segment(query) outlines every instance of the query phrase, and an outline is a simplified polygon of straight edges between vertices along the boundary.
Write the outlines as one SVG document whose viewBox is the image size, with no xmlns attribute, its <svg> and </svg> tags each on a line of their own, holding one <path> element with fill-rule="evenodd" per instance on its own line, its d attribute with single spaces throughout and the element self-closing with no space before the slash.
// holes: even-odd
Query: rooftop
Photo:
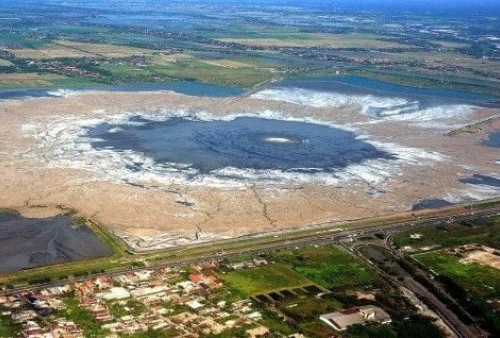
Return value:
<svg viewBox="0 0 500 338">
<path fill-rule="evenodd" d="M 320 320 L 321 320 L 338 331 L 344 331 L 350 326 L 356 324 L 364 324 L 368 322 L 377 322 L 383 324 L 390 323 L 392 318 L 381 308 L 369 305 L 365 306 L 348 309 L 326 314 L 320 316 Z"/>
</svg>

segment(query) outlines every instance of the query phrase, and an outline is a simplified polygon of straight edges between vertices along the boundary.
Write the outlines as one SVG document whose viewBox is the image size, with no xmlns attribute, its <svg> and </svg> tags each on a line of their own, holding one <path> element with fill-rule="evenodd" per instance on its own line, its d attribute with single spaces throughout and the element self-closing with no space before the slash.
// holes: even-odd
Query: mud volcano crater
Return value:
<svg viewBox="0 0 500 338">
<path fill-rule="evenodd" d="M 204 120 L 187 117 L 176 117 L 161 121 L 150 120 L 140 116 L 134 116 L 121 123 L 102 123 L 87 128 L 86 135 L 94 140 L 91 144 L 94 149 L 113 150 L 119 152 L 138 152 L 157 163 L 169 168 L 194 170 L 198 173 L 205 174 L 226 168 L 265 170 L 280 170 L 286 172 L 312 173 L 321 172 L 333 172 L 353 164 L 357 164 L 369 159 L 394 159 L 393 155 L 378 149 L 371 144 L 359 138 L 353 132 L 332 126 L 314 123 L 253 117 L 241 117 L 225 120 Z M 136 163 L 128 169 L 141 170 L 142 163 Z"/>
</svg>

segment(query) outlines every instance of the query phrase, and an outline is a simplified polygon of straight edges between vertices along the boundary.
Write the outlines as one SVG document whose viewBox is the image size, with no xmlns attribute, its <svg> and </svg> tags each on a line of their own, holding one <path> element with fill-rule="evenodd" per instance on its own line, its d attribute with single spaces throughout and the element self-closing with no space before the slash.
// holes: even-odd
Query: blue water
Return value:
<svg viewBox="0 0 500 338">
<path fill-rule="evenodd" d="M 438 100 L 450 103 L 466 103 L 478 105 L 500 106 L 500 98 L 492 96 L 461 91 L 436 88 L 424 88 L 399 85 L 357 76 L 332 76 L 332 77 L 298 78 L 286 80 L 275 86 L 288 86 L 314 90 L 337 92 L 341 93 L 360 94 L 384 96 L 394 96 L 419 99 L 425 101 L 433 101 Z"/>
<path fill-rule="evenodd" d="M 390 159 L 391 155 L 377 149 L 367 142 L 357 139 L 355 133 L 319 124 L 248 117 L 241 117 L 228 121 L 218 120 L 204 121 L 181 118 L 175 118 L 165 121 L 151 121 L 137 116 L 130 119 L 131 124 L 113 124 L 105 123 L 88 128 L 88 136 L 100 139 L 91 144 L 96 149 L 114 149 L 118 151 L 133 150 L 144 154 L 160 164 L 185 164 L 201 173 L 208 173 L 215 170 L 229 167 L 241 169 L 251 168 L 259 170 L 274 169 L 292 172 L 328 172 L 367 160 L 379 158 Z M 136 163 L 136 170 L 140 170 L 142 163 Z"/>
<path fill-rule="evenodd" d="M 473 174 L 472 177 L 458 180 L 462 183 L 470 184 L 475 185 L 481 185 L 493 187 L 498 188 L 500 188 L 500 179 L 494 177 L 478 174 Z"/>
<path fill-rule="evenodd" d="M 4 90 L 0 90 L 0 101 L 5 100 L 15 100 L 29 98 L 47 97 L 50 96 L 47 92 L 47 90 L 45 89 L 2 89 Z"/>
<path fill-rule="evenodd" d="M 451 103 L 463 103 L 482 106 L 500 107 L 500 101 L 498 97 L 459 91 L 433 88 L 421 88 L 398 85 L 356 76 L 338 76 L 334 77 L 302 78 L 288 79 L 270 86 L 273 87 L 295 87 L 313 90 L 348 94 L 375 95 L 383 97 L 397 97 L 412 98 L 420 101 L 423 107 L 436 104 Z M 229 87 L 190 81 L 183 82 L 107 85 L 85 88 L 89 90 L 116 91 L 152 91 L 169 90 L 191 96 L 224 98 L 238 96 L 245 93 L 245 89 L 236 87 Z M 6 89 L 0 90 L 0 100 L 19 99 L 45 97 L 52 97 L 51 92 L 58 88 L 21 88 L 19 89 Z M 71 90 L 86 90 L 83 88 L 67 88 Z"/>
<path fill-rule="evenodd" d="M 415 211 L 429 209 L 437 209 L 452 206 L 453 204 L 449 202 L 442 199 L 424 199 L 413 205 L 412 210 Z"/>
<path fill-rule="evenodd" d="M 91 90 L 114 91 L 154 91 L 169 90 L 186 95 L 204 97 L 217 97 L 221 98 L 238 96 L 244 93 L 244 89 L 233 87 L 228 87 L 189 81 L 183 82 L 161 83 L 113 85 L 101 86 L 85 88 L 67 88 L 70 90 Z M 0 90 L 0 100 L 14 100 L 31 98 L 54 97 L 51 93 L 59 88 L 21 88 L 19 89 L 6 89 Z"/>
<path fill-rule="evenodd" d="M 487 139 L 482 143 L 485 145 L 491 147 L 500 148 L 500 131 L 496 131 L 489 134 Z"/>
</svg>

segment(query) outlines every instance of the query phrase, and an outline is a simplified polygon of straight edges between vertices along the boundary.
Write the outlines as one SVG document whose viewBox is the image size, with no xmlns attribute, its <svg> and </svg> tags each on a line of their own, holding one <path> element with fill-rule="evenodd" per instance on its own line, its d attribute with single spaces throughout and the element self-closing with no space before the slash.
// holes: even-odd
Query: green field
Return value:
<svg viewBox="0 0 500 338">
<path fill-rule="evenodd" d="M 416 250 L 427 247 L 453 247 L 471 243 L 482 244 L 497 248 L 500 248 L 500 216 L 477 220 L 473 220 L 469 222 L 456 222 L 449 224 L 422 228 L 415 230 L 414 229 L 403 232 L 394 237 L 394 242 L 399 248 L 410 246 Z M 413 239 L 409 237 L 413 234 L 419 234 L 423 236 L 418 239 Z"/>
<path fill-rule="evenodd" d="M 490 267 L 475 263 L 471 264 L 465 264 L 460 262 L 460 258 L 448 253 L 439 251 L 414 255 L 414 258 L 427 267 L 431 269 L 439 274 L 449 276 L 457 283 L 468 292 L 478 295 L 485 298 L 500 297 L 500 270 Z"/>
<path fill-rule="evenodd" d="M 139 67 L 125 64 L 119 65 L 109 64 L 101 66 L 101 69 L 110 73 L 110 77 L 114 82 L 123 83 L 157 82 L 162 81 L 196 81 L 206 83 L 229 86 L 245 87 L 249 88 L 264 81 L 267 81 L 276 76 L 266 70 L 249 64 L 246 68 L 230 68 L 210 64 L 196 60 L 184 60 L 162 65 L 150 65 L 143 67 Z"/>
<path fill-rule="evenodd" d="M 22 325 L 13 321 L 11 317 L 12 316 L 4 316 L 2 313 L 9 310 L 2 306 L 0 306 L 0 337 L 12 337 L 17 336 L 22 329 Z"/>
<path fill-rule="evenodd" d="M 228 272 L 223 274 L 219 274 L 219 277 L 230 287 L 236 290 L 244 297 L 246 297 L 261 293 L 266 293 L 287 288 L 292 288 L 304 286 L 312 284 L 311 281 L 295 272 L 287 267 L 279 264 L 273 264 L 267 266 L 250 269 L 238 270 Z"/>
<path fill-rule="evenodd" d="M 440 251 L 434 252 L 418 254 L 414 256 L 419 262 L 436 273 L 445 278 L 449 281 L 444 283 L 447 289 L 466 306 L 470 313 L 494 336 L 500 335 L 500 313 L 493 307 L 492 302 L 497 301 L 500 297 L 500 270 L 490 267 L 475 263 L 471 264 L 467 264 L 461 263 L 459 258 L 449 253 Z M 439 280 L 444 280 L 441 276 Z"/>
<path fill-rule="evenodd" d="M 321 247 L 309 247 L 305 249 L 297 251 L 289 251 L 280 253 L 273 255 L 274 259 L 281 264 L 289 266 L 298 273 L 308 278 L 318 284 L 329 289 L 343 289 L 358 288 L 376 283 L 380 280 L 375 273 L 353 258 L 345 251 L 337 246 L 330 245 Z"/>
<path fill-rule="evenodd" d="M 307 297 L 295 299 L 281 307 L 281 310 L 286 314 L 292 318 L 300 322 L 312 320 L 316 320 L 321 314 L 323 314 L 339 310 L 344 306 L 330 294 L 331 295 L 326 295 L 319 299 L 315 297 Z"/>
<path fill-rule="evenodd" d="M 60 312 L 60 316 L 72 321 L 78 325 L 78 326 L 83 328 L 83 332 L 86 337 L 100 337 L 104 336 L 109 333 L 107 330 L 101 329 L 101 323 L 95 319 L 94 315 L 87 309 L 82 307 L 78 304 L 78 300 L 75 298 L 74 293 L 65 297 L 64 302 L 66 308 Z"/>
</svg>

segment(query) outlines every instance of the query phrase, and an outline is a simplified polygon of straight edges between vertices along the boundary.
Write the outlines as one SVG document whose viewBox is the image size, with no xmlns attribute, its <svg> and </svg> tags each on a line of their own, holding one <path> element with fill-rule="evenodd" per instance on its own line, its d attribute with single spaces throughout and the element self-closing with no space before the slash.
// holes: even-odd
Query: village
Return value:
<svg viewBox="0 0 500 338">
<path fill-rule="evenodd" d="M 224 284 L 211 272 L 219 267 L 219 262 L 213 261 L 186 268 L 164 268 L 148 269 L 113 275 L 103 275 L 81 282 L 42 289 L 38 289 L 27 292 L 0 296 L 1 318 L 10 320 L 14 325 L 22 325 L 22 337 L 31 338 L 104 336 L 111 337 L 128 336 L 139 336 L 144 333 L 155 336 L 197 337 L 202 336 L 218 335 L 226 331 L 249 337 L 263 337 L 269 335 L 270 330 L 259 322 L 264 317 L 251 299 L 229 302 L 218 294 Z M 242 269 L 268 263 L 262 259 L 256 259 L 252 261 L 228 265 L 227 268 Z M 292 335 L 292 337 L 302 337 L 302 335 Z"/>
<path fill-rule="evenodd" d="M 122 335 L 134 335 L 149 331 L 165 331 L 176 336 L 189 337 L 197 337 L 201 335 L 219 334 L 226 330 L 243 328 L 249 337 L 263 336 L 269 332 L 267 328 L 259 324 L 262 314 L 254 308 L 252 301 L 246 300 L 231 303 L 219 299 L 217 292 L 223 285 L 213 274 L 204 272 L 218 266 L 216 261 L 192 267 L 193 271 L 189 273 L 182 269 L 174 269 L 170 268 L 138 271 L 110 276 L 105 275 L 79 283 L 70 284 L 0 297 L 0 303 L 4 309 L 2 316 L 9 316 L 14 322 L 22 324 L 22 337 L 81 337 L 89 335 L 88 328 L 79 327 L 75 322 L 64 316 L 72 311 L 81 311 L 80 317 L 91 314 L 96 323 L 97 333 L 108 332 L 107 337 L 116 337 Z"/>
</svg>

